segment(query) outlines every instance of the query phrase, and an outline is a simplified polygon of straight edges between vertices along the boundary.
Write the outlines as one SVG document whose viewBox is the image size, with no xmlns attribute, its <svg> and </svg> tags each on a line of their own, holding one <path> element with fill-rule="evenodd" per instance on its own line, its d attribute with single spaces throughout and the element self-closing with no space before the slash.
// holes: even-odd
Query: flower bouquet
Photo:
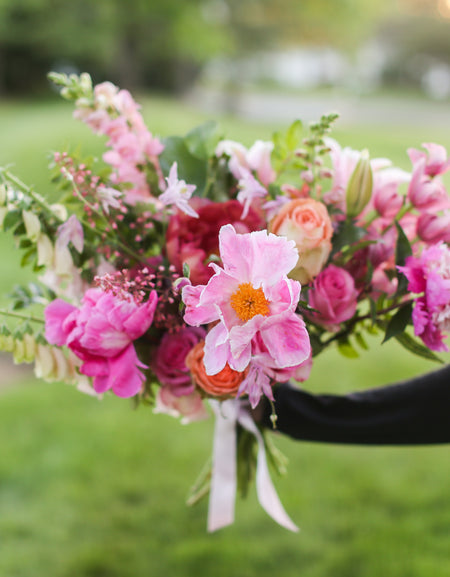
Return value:
<svg viewBox="0 0 450 577">
<path fill-rule="evenodd" d="M 409 149 L 412 173 L 393 167 L 388 159 L 370 159 L 368 153 L 343 148 L 328 136 L 337 115 L 326 115 L 305 130 L 299 120 L 268 142 L 258 141 L 250 147 L 223 138 L 215 123 L 207 123 L 182 136 L 159 139 L 150 133 L 131 94 L 107 82 L 93 87 L 90 76 L 49 75 L 64 97 L 75 102 L 74 116 L 104 138 L 106 149 L 101 159 L 84 159 L 70 151 L 54 152 L 50 168 L 58 196 L 57 204 L 27 186 L 6 168 L 0 168 L 0 226 L 13 235 L 22 254 L 21 266 L 31 266 L 39 281 L 13 290 L 10 309 L 0 311 L 5 322 L 0 329 L 0 350 L 11 352 L 16 363 L 34 363 L 37 378 L 72 383 L 93 396 L 111 393 L 189 422 L 215 414 L 216 422 L 212 464 L 195 487 L 189 501 L 193 503 L 210 490 L 209 530 L 232 523 L 236 488 L 244 492 L 255 474 L 260 503 L 275 520 L 292 531 L 297 529 L 284 510 L 270 481 L 268 463 L 279 469 L 284 465 L 268 434 L 254 423 L 251 411 L 263 398 L 272 405 L 273 424 L 276 429 L 276 405 L 272 392 L 279 382 L 307 380 L 315 357 L 330 346 L 337 346 L 345 356 L 356 356 L 358 347 L 367 348 L 365 334 L 380 333 L 385 341 L 394 337 L 410 352 L 439 361 L 434 353 L 447 350 L 444 339 L 450 328 L 450 202 L 441 177 L 450 167 L 444 147 L 424 143 L 424 150 Z"/>
</svg>

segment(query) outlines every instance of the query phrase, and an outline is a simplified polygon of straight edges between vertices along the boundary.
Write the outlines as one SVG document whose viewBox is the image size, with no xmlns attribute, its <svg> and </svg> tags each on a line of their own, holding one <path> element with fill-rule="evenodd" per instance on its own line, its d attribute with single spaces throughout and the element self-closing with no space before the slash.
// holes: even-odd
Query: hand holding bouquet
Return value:
<svg viewBox="0 0 450 577">
<path fill-rule="evenodd" d="M 56 204 L 31 189 L 5 168 L 0 169 L 0 225 L 13 234 L 23 255 L 21 265 L 33 267 L 39 282 L 15 289 L 9 310 L 0 311 L 4 319 L 16 319 L 0 328 L 0 349 L 13 353 L 16 362 L 34 362 L 38 378 L 70 382 L 93 394 L 112 393 L 190 422 L 208 416 L 209 400 L 217 418 L 216 440 L 227 436 L 227 443 L 215 442 L 212 476 L 212 499 L 217 505 L 221 460 L 245 465 L 246 475 L 231 469 L 244 491 L 255 460 L 254 444 L 258 444 L 257 482 L 261 504 L 284 526 L 294 528 L 277 500 L 266 474 L 265 451 L 276 456 L 267 434 L 257 429 L 246 406 L 256 407 L 262 395 L 273 401 L 272 387 L 287 380 L 306 381 L 316 356 L 333 344 L 346 356 L 356 356 L 356 346 L 366 348 L 365 334 L 382 331 L 385 340 L 395 338 L 409 351 L 437 361 L 435 353 L 447 350 L 444 340 L 450 329 L 450 201 L 441 177 L 450 167 L 444 147 L 426 143 L 423 150 L 410 149 L 411 173 L 395 168 L 387 159 L 370 159 L 367 153 L 344 148 L 327 136 L 337 115 L 324 116 L 305 132 L 299 120 L 269 142 L 257 141 L 249 149 L 240 143 L 223 139 L 215 123 L 207 123 L 186 134 L 161 140 L 150 133 L 131 94 L 107 82 L 93 87 L 89 76 L 50 75 L 64 97 L 75 102 L 75 115 L 106 141 L 102 160 L 83 159 L 68 150 L 54 153 L 50 170 L 60 195 Z M 230 521 L 222 521 L 209 523 L 213 529 Z"/>
</svg>

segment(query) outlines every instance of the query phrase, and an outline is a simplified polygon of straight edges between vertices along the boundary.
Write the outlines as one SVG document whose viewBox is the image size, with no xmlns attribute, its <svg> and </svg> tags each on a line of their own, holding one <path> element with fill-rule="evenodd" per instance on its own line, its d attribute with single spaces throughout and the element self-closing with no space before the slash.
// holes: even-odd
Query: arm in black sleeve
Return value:
<svg viewBox="0 0 450 577">
<path fill-rule="evenodd" d="M 373 445 L 417 445 L 450 443 L 450 364 L 443 369 L 400 383 L 341 396 L 324 394 L 315 395 L 288 384 L 284 384 L 275 389 L 275 410 L 278 418 L 276 426 L 279 431 L 296 439 L 330 443 Z M 262 424 L 269 428 L 273 428 L 270 420 L 271 408 L 266 404 Z"/>
</svg>

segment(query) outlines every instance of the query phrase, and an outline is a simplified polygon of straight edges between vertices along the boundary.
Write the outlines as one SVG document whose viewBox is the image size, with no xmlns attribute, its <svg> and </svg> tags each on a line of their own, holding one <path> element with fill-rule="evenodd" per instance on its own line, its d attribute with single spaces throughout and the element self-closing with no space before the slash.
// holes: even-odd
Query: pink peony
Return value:
<svg viewBox="0 0 450 577">
<path fill-rule="evenodd" d="M 82 306 L 78 308 L 57 298 L 45 308 L 46 327 L 45 336 L 50 344 L 69 347 L 83 362 L 79 372 L 93 378 L 93 385 L 96 393 L 102 393 L 110 389 L 119 397 L 129 397 L 138 393 L 145 378 L 139 369 L 146 368 L 138 359 L 133 342 L 144 334 L 152 324 L 157 302 L 157 292 L 150 293 L 149 301 L 139 305 L 132 301 L 123 300 L 99 289 L 89 289 L 83 297 Z"/>
<path fill-rule="evenodd" d="M 192 382 L 190 372 L 185 362 L 188 354 L 196 344 L 205 338 L 206 332 L 202 327 L 184 327 L 180 330 L 173 333 L 166 333 L 163 337 L 158 347 L 155 352 L 153 361 L 151 367 L 160 383 L 169 387 L 173 395 L 178 396 L 190 394 L 194 389 L 194 385 Z"/>
<path fill-rule="evenodd" d="M 352 276 L 345 270 L 334 265 L 329 265 L 316 278 L 311 289 L 308 294 L 309 306 L 318 312 L 310 313 L 311 319 L 319 324 L 324 326 L 330 330 L 335 330 L 339 324 L 351 318 L 354 314 L 356 310 L 358 293 Z"/>
<path fill-rule="evenodd" d="M 240 392 L 249 392 L 251 404 L 257 403 L 262 392 L 270 396 L 266 367 L 280 369 L 298 366 L 308 358 L 310 353 L 309 337 L 304 322 L 295 312 L 300 294 L 300 282 L 286 278 L 299 258 L 294 242 L 263 231 L 238 235 L 232 225 L 227 225 L 221 228 L 219 236 L 220 254 L 223 264 L 223 268 L 211 262 L 214 274 L 206 285 L 184 287 L 182 297 L 186 305 L 184 320 L 189 325 L 198 326 L 203 324 L 216 323 L 206 336 L 204 362 L 207 374 L 217 374 L 228 363 L 232 369 L 242 372 L 249 367 L 249 375 L 241 386 Z M 261 351 L 259 340 L 264 346 L 264 362 L 258 362 L 257 354 Z"/>
<path fill-rule="evenodd" d="M 448 351 L 448 348 L 443 341 L 446 334 L 450 333 L 450 248 L 442 242 L 424 250 L 419 257 L 412 256 L 407 258 L 404 267 L 399 267 L 400 271 L 405 275 L 409 282 L 408 291 L 421 295 L 415 301 L 412 317 L 415 335 L 421 338 L 426 346 L 432 350 L 440 352 Z"/>
<path fill-rule="evenodd" d="M 214 272 L 208 265 L 208 260 L 211 255 L 219 256 L 219 248 L 218 237 L 220 228 L 227 223 L 233 224 L 238 232 L 245 233 L 261 229 L 264 223 L 260 215 L 251 206 L 246 217 L 242 219 L 242 205 L 236 200 L 220 203 L 214 203 L 205 199 L 193 198 L 191 204 L 197 213 L 199 218 L 194 218 L 179 211 L 171 216 L 167 232 L 166 243 L 167 256 L 171 264 L 175 266 L 178 273 L 183 274 L 183 263 L 189 264 L 190 272 L 190 277 L 192 284 L 205 284 Z"/>
</svg>

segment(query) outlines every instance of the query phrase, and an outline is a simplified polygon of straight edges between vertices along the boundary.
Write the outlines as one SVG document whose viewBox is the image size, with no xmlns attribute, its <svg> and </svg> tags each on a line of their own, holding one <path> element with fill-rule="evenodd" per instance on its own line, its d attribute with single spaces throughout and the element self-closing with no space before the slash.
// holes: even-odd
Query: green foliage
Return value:
<svg viewBox="0 0 450 577">
<path fill-rule="evenodd" d="M 414 354 L 425 359 L 436 362 L 442 364 L 443 360 L 441 359 L 427 347 L 419 342 L 406 332 L 404 332 L 395 335 L 395 338 L 405 349 Z"/>
<path fill-rule="evenodd" d="M 412 249 L 408 239 L 401 226 L 397 222 L 395 223 L 397 230 L 398 234 L 396 248 L 396 267 L 404 266 L 406 258 L 412 255 Z M 397 276 L 398 280 L 397 295 L 407 294 L 408 279 L 399 270 Z"/>
<path fill-rule="evenodd" d="M 383 342 L 384 343 L 390 339 L 390 338 L 395 337 L 403 333 L 411 321 L 412 307 L 412 301 L 402 306 L 401 306 L 391 318 L 386 328 L 385 335 Z"/>
</svg>

